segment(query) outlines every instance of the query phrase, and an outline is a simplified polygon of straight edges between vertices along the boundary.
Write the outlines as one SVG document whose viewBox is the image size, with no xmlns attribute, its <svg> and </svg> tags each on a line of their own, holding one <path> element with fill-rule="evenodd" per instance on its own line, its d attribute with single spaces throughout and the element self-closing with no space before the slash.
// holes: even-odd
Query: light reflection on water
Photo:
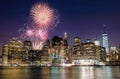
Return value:
<svg viewBox="0 0 120 79">
<path fill-rule="evenodd" d="M 0 67 L 0 79 L 120 79 L 120 66 L 95 66 L 97 67 L 93 66 L 82 66 L 78 67 L 2 67 L 4 68 Z"/>
</svg>

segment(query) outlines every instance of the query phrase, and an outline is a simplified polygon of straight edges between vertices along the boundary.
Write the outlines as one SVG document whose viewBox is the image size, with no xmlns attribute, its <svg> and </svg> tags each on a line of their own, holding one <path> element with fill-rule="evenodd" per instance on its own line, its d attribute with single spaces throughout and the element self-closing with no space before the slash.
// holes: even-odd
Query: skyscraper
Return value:
<svg viewBox="0 0 120 79">
<path fill-rule="evenodd" d="M 66 31 L 64 34 L 64 40 L 63 38 L 64 44 L 64 46 L 68 46 L 68 37 Z"/>
<path fill-rule="evenodd" d="M 94 41 L 94 42 L 96 46 L 100 46 L 100 42 L 101 41 L 97 40 L 97 37 Z"/>
<path fill-rule="evenodd" d="M 109 47 L 108 38 L 108 34 L 104 32 L 102 35 L 103 43 L 103 47 L 105 47 L 107 55 L 108 53 L 109 55 Z"/>
<path fill-rule="evenodd" d="M 77 37 L 74 37 L 74 45 L 80 45 L 80 39 L 77 35 Z"/>
</svg>

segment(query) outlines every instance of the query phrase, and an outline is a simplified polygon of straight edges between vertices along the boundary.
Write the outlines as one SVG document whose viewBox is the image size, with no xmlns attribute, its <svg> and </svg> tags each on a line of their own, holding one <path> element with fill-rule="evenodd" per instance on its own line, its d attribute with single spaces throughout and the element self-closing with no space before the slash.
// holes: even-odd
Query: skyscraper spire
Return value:
<svg viewBox="0 0 120 79">
<path fill-rule="evenodd" d="M 64 39 L 67 39 L 67 32 L 65 32 L 64 35 Z"/>
<path fill-rule="evenodd" d="M 103 24 L 103 31 L 104 29 L 103 33 L 106 33 L 106 26 L 107 25 Z"/>
<path fill-rule="evenodd" d="M 64 35 L 64 46 L 68 46 L 68 39 L 67 32 L 65 32 Z"/>
</svg>

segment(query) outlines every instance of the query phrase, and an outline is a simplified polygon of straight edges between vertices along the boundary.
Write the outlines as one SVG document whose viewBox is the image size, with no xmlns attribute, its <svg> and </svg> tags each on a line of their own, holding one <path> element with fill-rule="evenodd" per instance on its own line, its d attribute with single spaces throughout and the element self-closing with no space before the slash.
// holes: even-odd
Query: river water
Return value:
<svg viewBox="0 0 120 79">
<path fill-rule="evenodd" d="M 120 66 L 80 66 L 78 67 L 0 67 L 0 79 L 120 79 Z"/>
</svg>

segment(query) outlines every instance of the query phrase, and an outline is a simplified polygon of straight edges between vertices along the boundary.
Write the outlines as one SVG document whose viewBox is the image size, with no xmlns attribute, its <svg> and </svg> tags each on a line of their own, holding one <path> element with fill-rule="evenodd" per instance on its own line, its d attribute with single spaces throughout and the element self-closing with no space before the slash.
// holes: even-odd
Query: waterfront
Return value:
<svg viewBox="0 0 120 79">
<path fill-rule="evenodd" d="M 120 79 L 120 66 L 81 66 L 77 67 L 1 67 L 0 70 L 0 79 Z"/>
</svg>

